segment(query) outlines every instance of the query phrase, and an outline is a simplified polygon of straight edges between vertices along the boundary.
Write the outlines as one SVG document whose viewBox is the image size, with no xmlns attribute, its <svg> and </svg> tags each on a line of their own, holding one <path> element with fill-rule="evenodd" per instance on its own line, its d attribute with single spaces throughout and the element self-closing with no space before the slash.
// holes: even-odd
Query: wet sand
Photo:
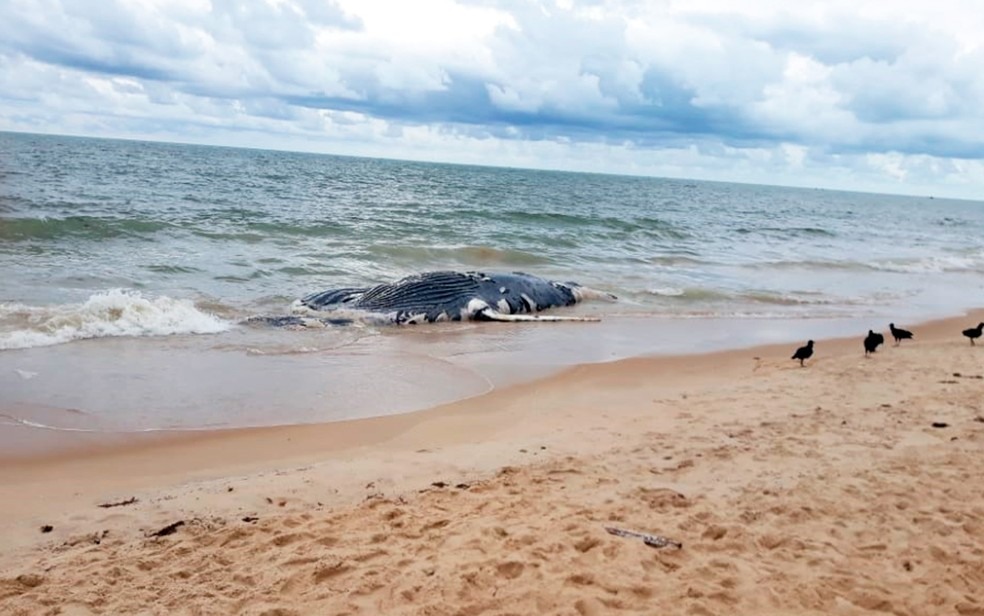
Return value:
<svg viewBox="0 0 984 616">
<path fill-rule="evenodd" d="M 370 328 L 346 327 L 293 331 L 270 328 L 242 328 L 217 336 L 111 337 L 53 346 L 0 352 L 0 442 L 6 425 L 18 424 L 107 433 L 165 430 L 221 429 L 329 422 L 418 411 L 555 374 L 574 365 L 612 361 L 629 357 L 702 353 L 797 340 L 805 327 L 802 319 L 750 319 L 724 318 L 686 319 L 607 315 L 600 323 L 446 323 L 438 327 Z M 809 319 L 805 323 L 814 337 L 831 337 L 868 329 L 871 317 Z M 66 439 L 20 431 L 46 446 Z M 31 454 L 30 442 L 19 438 L 17 448 Z M 95 441 L 98 434 L 79 438 Z"/>
<path fill-rule="evenodd" d="M 911 327 L 917 338 L 864 357 L 860 337 L 817 341 L 817 354 L 802 368 L 789 358 L 795 345 L 768 346 L 702 355 L 635 359 L 575 367 L 552 376 L 419 413 L 329 424 L 188 434 L 89 447 L 51 457 L 3 461 L 0 473 L 0 613 L 486 614 L 863 614 L 984 614 L 984 483 L 979 472 L 984 446 L 984 344 L 973 348 L 958 332 L 982 319 L 981 313 Z M 608 526 L 665 536 L 684 547 L 657 547 L 606 532 Z"/>
</svg>

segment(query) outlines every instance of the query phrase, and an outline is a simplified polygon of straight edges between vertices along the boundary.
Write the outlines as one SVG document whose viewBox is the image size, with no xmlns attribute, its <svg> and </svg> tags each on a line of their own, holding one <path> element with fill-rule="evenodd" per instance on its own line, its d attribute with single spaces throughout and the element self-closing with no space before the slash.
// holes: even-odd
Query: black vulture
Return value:
<svg viewBox="0 0 984 616">
<path fill-rule="evenodd" d="M 870 353 L 874 353 L 879 345 L 884 344 L 884 336 L 879 333 L 875 333 L 870 329 L 867 336 L 863 342 L 866 357 Z"/>
<path fill-rule="evenodd" d="M 813 354 L 814 340 L 809 340 L 806 345 L 797 349 L 791 359 L 798 359 L 802 367 L 804 364 L 804 360 L 810 358 Z"/>
<path fill-rule="evenodd" d="M 894 327 L 894 323 L 890 323 L 890 330 L 892 335 L 895 340 L 897 347 L 900 343 L 902 339 L 912 339 L 914 334 L 910 331 Z"/>
<path fill-rule="evenodd" d="M 962 334 L 970 339 L 970 342 L 973 346 L 975 343 L 975 339 L 981 337 L 984 332 L 984 322 L 978 324 L 976 328 L 971 328 L 963 330 Z"/>
</svg>

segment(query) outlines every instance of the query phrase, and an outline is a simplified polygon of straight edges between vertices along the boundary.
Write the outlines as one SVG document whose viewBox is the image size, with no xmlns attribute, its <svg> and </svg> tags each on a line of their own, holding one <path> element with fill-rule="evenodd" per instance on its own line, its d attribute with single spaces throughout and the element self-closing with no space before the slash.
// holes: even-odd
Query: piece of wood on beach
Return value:
<svg viewBox="0 0 984 616">
<path fill-rule="evenodd" d="M 121 501 L 114 502 L 102 503 L 97 506 L 103 508 L 110 508 L 130 505 L 138 502 L 138 499 L 136 497 L 132 497 Z"/>
<path fill-rule="evenodd" d="M 605 527 L 605 530 L 612 535 L 628 538 L 636 538 L 641 539 L 648 546 L 656 548 L 669 547 L 674 547 L 678 549 L 682 549 L 682 543 L 662 536 L 644 533 L 613 527 Z"/>
<path fill-rule="evenodd" d="M 161 537 L 173 534 L 176 532 L 179 527 L 184 525 L 186 521 L 180 520 L 166 526 L 155 532 L 147 536 L 151 537 Z"/>
</svg>

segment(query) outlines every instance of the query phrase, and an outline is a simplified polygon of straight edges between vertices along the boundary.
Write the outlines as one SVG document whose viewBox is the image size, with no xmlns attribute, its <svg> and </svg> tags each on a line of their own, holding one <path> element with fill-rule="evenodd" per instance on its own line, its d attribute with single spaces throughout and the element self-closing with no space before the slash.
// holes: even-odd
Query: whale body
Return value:
<svg viewBox="0 0 984 616">
<path fill-rule="evenodd" d="M 296 301 L 291 310 L 298 316 L 265 318 L 276 325 L 333 325 L 357 321 L 408 325 L 446 321 L 598 321 L 596 317 L 583 317 L 536 314 L 545 309 L 568 306 L 590 297 L 616 299 L 614 295 L 589 289 L 573 282 L 557 282 L 521 272 L 499 273 L 436 271 L 411 275 L 394 282 L 368 287 L 345 287 L 312 293 Z"/>
</svg>

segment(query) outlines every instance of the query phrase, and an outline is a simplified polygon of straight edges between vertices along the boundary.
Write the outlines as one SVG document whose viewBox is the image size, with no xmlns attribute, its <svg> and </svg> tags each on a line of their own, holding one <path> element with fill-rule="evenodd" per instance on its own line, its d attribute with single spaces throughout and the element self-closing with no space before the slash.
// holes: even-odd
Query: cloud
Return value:
<svg viewBox="0 0 984 616">
<path fill-rule="evenodd" d="M 543 0 L 385 2 L 381 0 L 9 0 L 0 6 L 0 128 L 241 144 L 248 136 L 264 146 L 458 160 L 464 143 L 494 164 L 531 164 L 542 167 L 611 169 L 670 175 L 755 181 L 778 176 L 790 182 L 922 192 L 937 186 L 963 194 L 980 194 L 979 172 L 984 146 L 975 136 L 984 133 L 984 51 L 979 37 L 984 21 L 971 0 L 885 3 L 863 0 L 790 5 L 766 0 L 738 4 L 721 0 L 674 2 Z"/>
</svg>

